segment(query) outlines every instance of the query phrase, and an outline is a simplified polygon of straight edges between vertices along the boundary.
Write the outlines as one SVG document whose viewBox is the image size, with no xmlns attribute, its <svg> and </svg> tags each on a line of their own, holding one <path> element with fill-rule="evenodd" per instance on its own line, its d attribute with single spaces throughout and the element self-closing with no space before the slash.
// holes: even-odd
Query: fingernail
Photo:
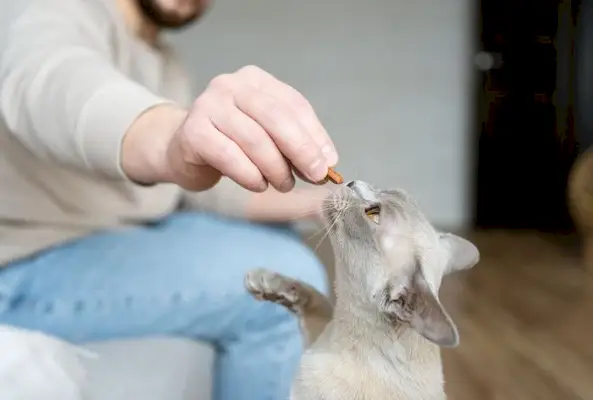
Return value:
<svg viewBox="0 0 593 400">
<path fill-rule="evenodd" d="M 323 160 L 319 159 L 315 161 L 309 166 L 309 177 L 314 181 L 319 181 L 323 179 L 327 174 L 327 169 L 328 169 L 327 165 Z"/>
<path fill-rule="evenodd" d="M 265 180 L 258 185 L 258 189 L 262 192 L 266 191 L 268 188 L 268 184 Z"/>
<path fill-rule="evenodd" d="M 282 183 L 280 188 L 281 188 L 282 191 L 286 192 L 290 191 L 293 187 L 295 182 L 294 179 L 293 177 L 289 178 Z"/>
<path fill-rule="evenodd" d="M 322 148 L 322 152 L 325 156 L 329 165 L 333 165 L 337 164 L 338 157 L 336 152 L 332 145 L 327 145 Z"/>
</svg>

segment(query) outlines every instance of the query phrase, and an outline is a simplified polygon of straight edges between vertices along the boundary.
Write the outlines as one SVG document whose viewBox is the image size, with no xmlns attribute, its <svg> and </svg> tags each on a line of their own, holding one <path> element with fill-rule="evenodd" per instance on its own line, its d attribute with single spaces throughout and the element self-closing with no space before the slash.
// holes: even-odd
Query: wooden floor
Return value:
<svg viewBox="0 0 593 400">
<path fill-rule="evenodd" d="M 441 298 L 460 329 L 461 343 L 458 348 L 443 351 L 449 400 L 560 400 L 593 399 L 593 279 L 585 273 L 577 249 L 570 238 L 557 238 L 531 233 L 484 232 L 473 235 L 473 240 L 481 251 L 482 261 L 473 269 L 454 278 L 447 278 L 441 290 Z"/>
</svg>

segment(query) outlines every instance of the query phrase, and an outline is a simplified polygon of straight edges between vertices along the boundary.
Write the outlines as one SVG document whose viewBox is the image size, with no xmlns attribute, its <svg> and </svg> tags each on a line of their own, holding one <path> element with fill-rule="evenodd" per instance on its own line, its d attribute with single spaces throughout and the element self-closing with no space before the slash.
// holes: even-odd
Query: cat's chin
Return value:
<svg viewBox="0 0 593 400">
<path fill-rule="evenodd" d="M 344 186 L 340 186 L 329 191 L 329 192 L 324 198 L 322 205 L 322 210 L 321 214 L 324 224 L 329 225 L 333 222 L 335 218 L 338 213 L 346 208 L 348 201 L 348 199 L 351 194 L 349 190 Z"/>
</svg>

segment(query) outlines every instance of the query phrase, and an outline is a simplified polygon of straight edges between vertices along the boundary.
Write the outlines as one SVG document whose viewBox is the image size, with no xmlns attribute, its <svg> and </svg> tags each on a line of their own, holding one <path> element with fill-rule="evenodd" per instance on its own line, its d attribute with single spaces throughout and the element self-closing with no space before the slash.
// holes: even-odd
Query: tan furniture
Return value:
<svg viewBox="0 0 593 400">
<path fill-rule="evenodd" d="M 568 200 L 571 214 L 578 229 L 583 239 L 582 243 L 583 255 L 587 269 L 593 273 L 593 148 L 581 154 L 573 166 L 568 181 Z"/>
</svg>

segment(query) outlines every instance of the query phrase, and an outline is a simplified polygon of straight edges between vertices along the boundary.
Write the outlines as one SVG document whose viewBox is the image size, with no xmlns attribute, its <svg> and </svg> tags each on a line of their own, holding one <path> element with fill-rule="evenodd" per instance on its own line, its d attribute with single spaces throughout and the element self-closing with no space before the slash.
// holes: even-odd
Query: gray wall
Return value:
<svg viewBox="0 0 593 400">
<path fill-rule="evenodd" d="M 244 65 L 253 64 L 260 66 L 297 88 L 310 100 L 335 141 L 341 154 L 339 169 L 349 179 L 363 179 L 382 186 L 400 186 L 416 196 L 430 219 L 438 225 L 450 227 L 463 226 L 470 216 L 468 172 L 469 168 L 468 125 L 472 68 L 472 30 L 473 12 L 469 0 L 214 0 L 213 10 L 195 27 L 172 38 L 180 46 L 190 66 L 198 89 L 219 73 L 230 72 Z"/>
</svg>

